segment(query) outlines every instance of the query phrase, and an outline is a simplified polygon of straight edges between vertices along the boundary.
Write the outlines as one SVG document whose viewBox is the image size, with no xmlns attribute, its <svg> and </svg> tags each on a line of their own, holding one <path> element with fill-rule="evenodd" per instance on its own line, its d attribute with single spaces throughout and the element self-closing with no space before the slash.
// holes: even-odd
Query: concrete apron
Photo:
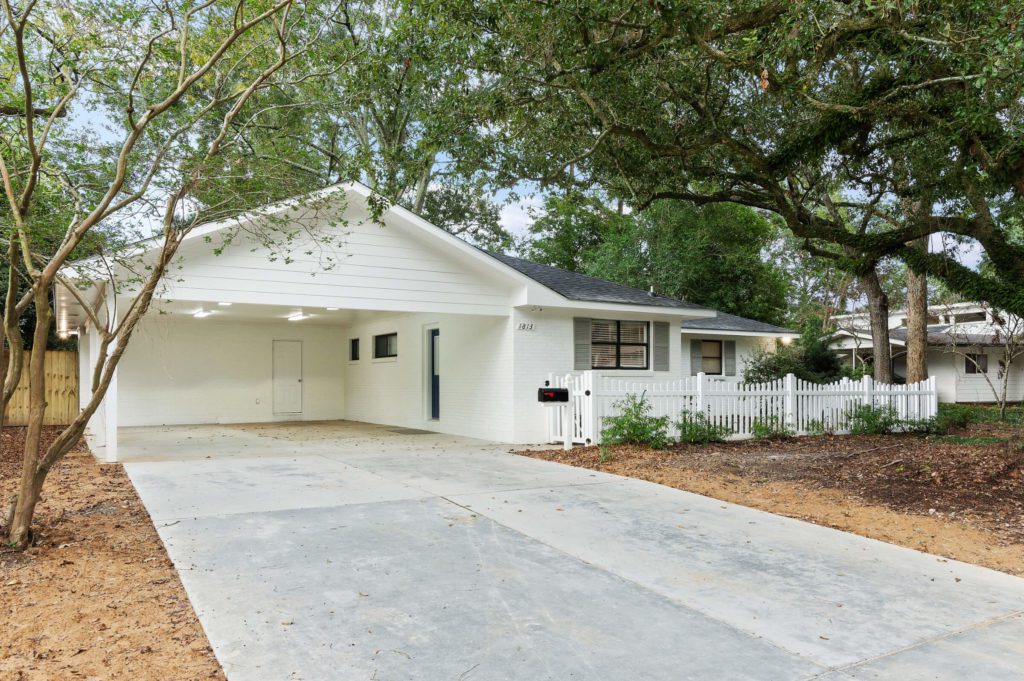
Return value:
<svg viewBox="0 0 1024 681">
<path fill-rule="evenodd" d="M 1024 677 L 1024 579 L 652 484 L 512 455 L 492 445 L 448 438 L 440 448 L 426 438 L 419 449 L 377 442 L 374 449 L 327 440 L 303 444 L 301 455 L 267 455 L 125 464 L 149 510 L 221 663 L 231 681 L 322 680 L 651 680 L 920 679 L 1019 679 Z"/>
</svg>

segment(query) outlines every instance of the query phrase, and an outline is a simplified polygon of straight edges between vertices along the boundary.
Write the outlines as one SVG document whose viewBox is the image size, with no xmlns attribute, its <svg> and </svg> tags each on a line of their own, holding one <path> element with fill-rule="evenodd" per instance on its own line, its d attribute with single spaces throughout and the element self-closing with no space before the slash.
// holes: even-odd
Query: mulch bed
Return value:
<svg viewBox="0 0 1024 681">
<path fill-rule="evenodd" d="M 4 622 L 4 635 L 0 640 L 0 678 L 21 680 L 36 679 L 225 679 L 151 521 L 121 465 L 99 463 L 80 445 L 50 472 L 36 517 L 35 544 L 23 553 L 0 547 L 0 617 Z M 24 428 L 5 427 L 0 435 L 0 494 L 5 509 L 19 478 Z M 56 437 L 59 429 L 47 428 L 46 440 Z"/>
<path fill-rule="evenodd" d="M 612 447 L 603 457 L 597 447 L 522 453 L 522 454 L 649 480 L 878 538 L 1016 573 L 1024 573 L 1024 441 L 1019 430 L 1006 425 L 978 424 L 954 437 L 903 435 L 867 436 L 818 436 L 769 441 L 742 441 L 702 445 L 680 445 L 661 451 L 629 446 Z"/>
</svg>

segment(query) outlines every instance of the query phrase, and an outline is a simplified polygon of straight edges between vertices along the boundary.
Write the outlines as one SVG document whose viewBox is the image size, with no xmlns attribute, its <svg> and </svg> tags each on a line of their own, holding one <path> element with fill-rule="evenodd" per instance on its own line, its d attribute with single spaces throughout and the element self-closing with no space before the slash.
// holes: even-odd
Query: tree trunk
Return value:
<svg viewBox="0 0 1024 681">
<path fill-rule="evenodd" d="M 907 270 L 907 325 L 906 358 L 907 369 L 906 380 L 908 384 L 923 381 L 928 378 L 927 357 L 927 342 L 928 292 L 926 275 L 918 273 L 911 268 Z M 914 243 L 917 248 L 927 249 L 927 237 Z"/>
<path fill-rule="evenodd" d="M 7 343 L 8 357 L 0 379 L 0 430 L 5 424 L 6 409 L 20 381 L 23 362 L 23 344 L 19 324 L 20 319 L 16 312 L 18 270 L 13 265 L 18 255 L 17 239 L 11 239 L 8 251 L 8 284 L 4 302 L 3 328 L 0 332 Z M 0 340 L 0 351 L 4 346 Z M 2 362 L 2 352 L 0 352 L 0 362 Z"/>
<path fill-rule="evenodd" d="M 881 286 L 876 269 L 872 268 L 858 275 L 861 287 L 867 295 L 872 338 L 874 379 L 879 382 L 892 383 L 893 379 L 892 371 L 891 350 L 889 334 L 889 309 L 888 298 Z"/>
<path fill-rule="evenodd" d="M 34 297 L 36 320 L 29 362 L 29 414 L 24 443 L 22 473 L 19 490 L 8 530 L 8 543 L 17 548 L 26 548 L 32 541 L 31 524 L 49 466 L 43 464 L 42 439 L 43 423 L 47 406 L 45 390 L 45 357 L 52 314 L 48 301 L 49 286 L 38 286 Z"/>
</svg>

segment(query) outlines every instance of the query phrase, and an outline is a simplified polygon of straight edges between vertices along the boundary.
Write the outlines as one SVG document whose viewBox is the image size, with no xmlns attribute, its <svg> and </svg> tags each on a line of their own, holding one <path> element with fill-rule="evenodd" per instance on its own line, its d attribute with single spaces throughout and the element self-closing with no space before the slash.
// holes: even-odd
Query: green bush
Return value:
<svg viewBox="0 0 1024 681">
<path fill-rule="evenodd" d="M 756 419 L 751 425 L 751 434 L 754 439 L 787 439 L 795 436 L 794 431 L 787 427 L 783 420 L 779 419 L 776 415 L 766 419 Z"/>
<path fill-rule="evenodd" d="M 849 414 L 849 428 L 851 433 L 857 435 L 876 435 L 893 433 L 900 425 L 898 417 L 894 409 L 890 407 L 876 407 L 869 405 L 859 405 Z"/>
<path fill-rule="evenodd" d="M 850 414 L 850 433 L 856 435 L 882 435 L 897 432 L 906 432 L 923 433 L 932 432 L 934 425 L 934 421 L 913 421 L 900 419 L 895 409 L 889 406 L 879 407 L 868 405 L 859 405 Z"/>
<path fill-rule="evenodd" d="M 965 405 L 949 404 L 941 404 L 937 415 L 933 421 L 935 433 L 944 435 L 956 430 L 961 430 L 980 420 L 976 408 Z"/>
<path fill-rule="evenodd" d="M 848 374 L 849 370 L 844 368 L 836 354 L 829 347 L 832 338 L 823 328 L 819 320 L 813 319 L 807 322 L 798 341 L 791 345 L 782 345 L 773 351 L 758 350 L 748 359 L 744 371 L 744 381 L 751 383 L 760 383 L 774 381 L 791 373 L 800 379 L 816 383 L 827 383 L 836 381 Z"/>
<path fill-rule="evenodd" d="M 702 412 L 694 413 L 684 410 L 680 415 L 676 425 L 680 433 L 679 441 L 693 444 L 706 444 L 714 442 L 721 442 L 733 432 L 726 427 L 712 424 Z"/>
<path fill-rule="evenodd" d="M 821 420 L 814 419 L 807 422 L 806 426 L 806 430 L 809 435 L 821 436 L 822 435 L 835 435 L 835 429 L 832 425 L 827 425 Z"/>
<path fill-rule="evenodd" d="M 650 413 L 652 408 L 644 393 L 640 395 L 630 394 L 613 405 L 620 412 L 615 416 L 604 417 L 602 426 L 602 443 L 607 445 L 616 444 L 639 444 L 649 446 L 655 449 L 663 449 L 670 444 L 668 429 L 670 420 L 668 416 L 654 416 Z"/>
</svg>

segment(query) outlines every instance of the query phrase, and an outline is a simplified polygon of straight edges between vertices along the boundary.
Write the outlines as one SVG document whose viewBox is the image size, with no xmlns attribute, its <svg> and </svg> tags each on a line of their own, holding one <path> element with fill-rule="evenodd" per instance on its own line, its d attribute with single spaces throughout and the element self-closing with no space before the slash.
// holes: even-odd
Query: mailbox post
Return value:
<svg viewBox="0 0 1024 681">
<path fill-rule="evenodd" d="M 568 450 L 572 449 L 574 425 L 573 403 L 571 399 L 569 388 L 549 387 L 543 387 L 538 390 L 538 401 L 548 406 L 562 406 L 563 449 Z"/>
</svg>

